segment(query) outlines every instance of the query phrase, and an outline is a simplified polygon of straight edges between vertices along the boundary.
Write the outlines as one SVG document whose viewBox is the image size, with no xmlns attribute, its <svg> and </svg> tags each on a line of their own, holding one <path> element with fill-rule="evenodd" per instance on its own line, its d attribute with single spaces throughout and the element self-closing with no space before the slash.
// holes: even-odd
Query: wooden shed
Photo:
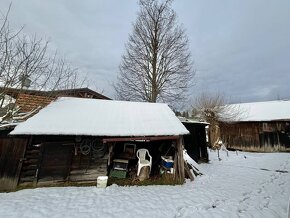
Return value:
<svg viewBox="0 0 290 218">
<path fill-rule="evenodd" d="M 208 138 L 206 128 L 209 124 L 205 122 L 202 122 L 190 119 L 183 117 L 179 117 L 180 120 L 190 133 L 190 134 L 184 136 L 184 146 L 187 151 L 187 152 L 191 158 L 197 162 L 208 162 L 208 153 L 207 149 L 208 145 Z"/>
<path fill-rule="evenodd" d="M 290 151 L 290 101 L 281 100 L 277 101 L 258 102 L 238 104 L 233 106 L 242 111 L 243 115 L 237 120 L 227 123 L 221 123 L 220 127 L 221 133 L 221 138 L 228 148 L 233 149 L 238 149 L 248 151 L 270 152 L 275 151 Z"/>
<path fill-rule="evenodd" d="M 36 186 L 53 185 L 61 183 L 64 184 L 91 182 L 95 184 L 98 176 L 107 175 L 112 166 L 115 156 L 120 145 L 124 150 L 124 143 L 135 144 L 137 149 L 144 146 L 152 153 L 157 150 L 160 154 L 173 146 L 173 151 L 174 171 L 173 175 L 176 182 L 181 183 L 184 181 L 184 171 L 183 148 L 182 136 L 189 133 L 171 110 L 166 104 L 97 100 L 99 99 L 83 99 L 79 98 L 63 97 L 53 102 L 43 109 L 37 114 L 17 126 L 10 134 L 12 137 L 25 137 L 29 140 L 23 156 L 23 160 L 18 183 L 21 186 Z M 157 160 L 157 156 L 153 154 L 153 162 Z M 136 149 L 133 155 L 135 156 Z"/>
<path fill-rule="evenodd" d="M 69 89 L 63 90 L 45 91 L 22 89 L 0 87 L 1 94 L 10 99 L 4 103 L 14 102 L 21 113 L 15 115 L 11 117 L 7 116 L 7 110 L 10 110 L 10 106 L 3 104 L 0 113 L 2 118 L 0 126 L 0 191 L 7 190 L 15 190 L 19 182 L 34 181 L 34 175 L 39 172 L 36 164 L 39 162 L 40 154 L 46 146 L 36 147 L 30 146 L 40 141 L 37 137 L 32 139 L 32 137 L 26 135 L 22 136 L 9 136 L 8 134 L 13 130 L 15 126 L 22 122 L 36 113 L 38 109 L 47 105 L 58 97 L 63 96 L 71 96 L 81 98 L 106 99 L 109 100 L 109 98 L 90 89 L 86 88 Z M 49 148 L 44 151 L 48 152 Z"/>
</svg>

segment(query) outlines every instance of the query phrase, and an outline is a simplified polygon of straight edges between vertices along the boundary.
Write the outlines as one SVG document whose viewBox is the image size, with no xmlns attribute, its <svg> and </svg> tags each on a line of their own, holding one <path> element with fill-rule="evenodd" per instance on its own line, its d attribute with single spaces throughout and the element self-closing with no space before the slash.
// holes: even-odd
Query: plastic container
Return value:
<svg viewBox="0 0 290 218">
<path fill-rule="evenodd" d="M 172 156 L 161 156 L 162 162 L 162 166 L 166 168 L 173 168 L 174 161 L 172 160 Z"/>
<path fill-rule="evenodd" d="M 106 188 L 107 186 L 108 176 L 101 176 L 97 177 L 97 188 Z"/>
</svg>

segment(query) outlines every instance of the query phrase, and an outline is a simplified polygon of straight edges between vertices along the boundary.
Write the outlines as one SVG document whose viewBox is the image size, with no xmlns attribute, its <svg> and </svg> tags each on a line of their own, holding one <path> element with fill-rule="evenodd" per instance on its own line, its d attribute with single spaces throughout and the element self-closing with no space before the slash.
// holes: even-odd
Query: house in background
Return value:
<svg viewBox="0 0 290 218">
<path fill-rule="evenodd" d="M 18 153 L 2 156 L 11 160 L 8 164 L 1 164 L 2 180 L 1 189 L 14 189 L 18 186 L 37 186 L 91 182 L 96 183 L 98 176 L 107 175 L 109 170 L 124 168 L 125 172 L 136 169 L 137 160 L 135 155 L 137 150 L 141 148 L 146 148 L 152 157 L 152 166 L 150 170 L 152 175 L 160 175 L 159 167 L 162 155 L 172 159 L 169 164 L 173 163 L 168 172 L 172 174 L 174 180 L 183 182 L 185 176 L 182 143 L 182 136 L 189 133 L 172 111 L 166 104 L 154 103 L 112 101 L 67 97 L 63 97 L 56 100 L 41 110 L 35 115 L 17 126 L 10 134 L 15 139 L 27 140 L 20 146 L 16 142 L 10 146 L 11 150 L 18 149 Z M 167 164 L 163 171 L 167 171 Z M 129 149 L 127 144 L 132 145 Z"/>
<path fill-rule="evenodd" d="M 46 91 L 31 90 L 27 89 L 3 88 L 0 87 L 0 95 L 2 98 L 0 102 L 1 103 L 0 110 L 0 130 L 8 129 L 12 129 L 19 123 L 25 120 L 47 105 L 51 102 L 55 100 L 59 97 L 71 97 L 86 98 L 101 99 L 112 100 L 107 97 L 88 88 L 82 88 L 62 90 Z"/>
<path fill-rule="evenodd" d="M 228 148 L 233 149 L 238 149 L 248 151 L 270 152 L 275 151 L 290 151 L 290 100 L 279 100 L 275 101 L 259 102 L 237 104 L 233 106 L 243 113 L 240 119 L 229 123 L 222 123 L 220 126 L 221 138 Z"/>
<path fill-rule="evenodd" d="M 19 89 L 9 88 L 1 89 L 0 87 L 0 93 L 4 93 L 7 96 L 9 96 L 15 99 L 14 103 L 18 106 L 20 107 L 20 111 L 23 112 L 27 112 L 33 110 L 38 107 L 43 107 L 47 105 L 54 100 L 59 97 L 75 97 L 84 98 L 103 99 L 110 100 L 110 98 L 92 90 L 88 88 L 65 89 L 65 90 L 44 91 L 24 89 Z"/>
</svg>

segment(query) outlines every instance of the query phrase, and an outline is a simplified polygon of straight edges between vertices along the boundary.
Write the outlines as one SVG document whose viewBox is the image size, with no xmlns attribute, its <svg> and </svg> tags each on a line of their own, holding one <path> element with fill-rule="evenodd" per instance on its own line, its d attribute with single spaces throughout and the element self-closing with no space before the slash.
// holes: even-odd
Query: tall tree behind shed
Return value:
<svg viewBox="0 0 290 218">
<path fill-rule="evenodd" d="M 122 60 L 119 69 L 119 73 L 115 87 L 118 98 L 124 100 L 132 100 L 154 102 L 166 102 L 170 103 L 184 100 L 193 76 L 191 56 L 188 45 L 188 40 L 186 36 L 185 31 L 181 26 L 177 24 L 177 17 L 175 11 L 171 8 L 172 0 L 161 1 L 155 0 L 139 0 L 140 10 L 133 28 L 133 33 L 129 36 L 129 40 L 126 46 L 126 53 L 122 56 Z"/>
</svg>

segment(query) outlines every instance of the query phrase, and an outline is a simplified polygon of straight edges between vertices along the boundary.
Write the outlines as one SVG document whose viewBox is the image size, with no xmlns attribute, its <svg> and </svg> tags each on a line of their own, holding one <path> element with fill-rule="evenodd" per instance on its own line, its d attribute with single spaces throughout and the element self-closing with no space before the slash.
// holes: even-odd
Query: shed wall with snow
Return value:
<svg viewBox="0 0 290 218">
<path fill-rule="evenodd" d="M 161 143 L 151 143 L 160 146 L 165 141 L 175 141 L 176 157 L 175 167 L 180 167 L 176 174 L 182 182 L 184 178 L 182 147 L 180 137 L 189 132 L 166 104 L 156 103 L 113 101 L 94 99 L 86 99 L 67 97 L 61 97 L 41 110 L 35 115 L 17 126 L 10 134 L 11 137 L 29 137 L 29 142 L 25 151 L 24 160 L 19 177 L 19 186 L 23 187 L 30 186 L 40 186 L 62 184 L 87 183 L 93 184 L 97 181 L 97 177 L 107 175 L 109 167 L 112 163 L 113 151 L 117 141 L 122 142 L 126 141 L 133 142 L 143 141 L 144 142 L 159 140 Z M 105 152 L 100 156 L 100 149 L 96 146 L 103 144 L 102 148 Z M 90 149 L 88 152 L 82 150 L 88 142 Z"/>
</svg>

